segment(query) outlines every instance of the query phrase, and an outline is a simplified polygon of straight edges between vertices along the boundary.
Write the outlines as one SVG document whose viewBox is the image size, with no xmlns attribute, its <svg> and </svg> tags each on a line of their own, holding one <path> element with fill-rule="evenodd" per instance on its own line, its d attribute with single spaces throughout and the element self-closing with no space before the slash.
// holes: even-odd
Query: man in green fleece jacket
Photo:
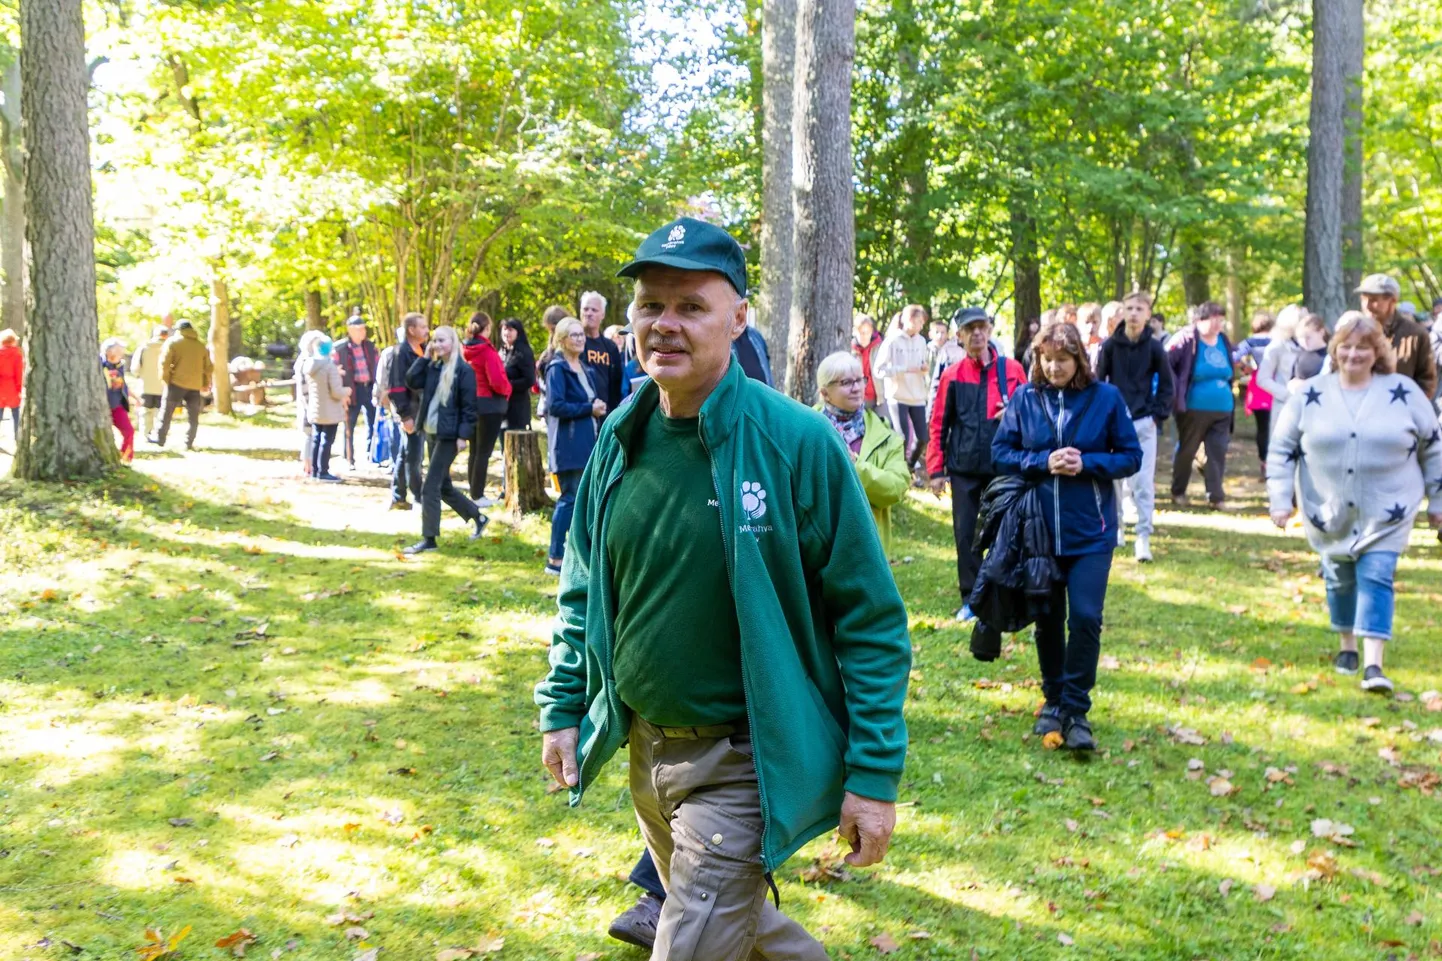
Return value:
<svg viewBox="0 0 1442 961">
<path fill-rule="evenodd" d="M 910 666 L 907 617 L 887 564 L 867 503 L 838 435 L 821 415 L 746 377 L 732 359 L 731 342 L 746 330 L 745 256 L 732 237 L 712 225 L 682 217 L 651 234 L 619 275 L 634 278 L 633 327 L 648 381 L 606 422 L 581 480 L 565 556 L 548 677 L 537 687 L 545 765 L 578 803 L 605 763 L 629 739 L 631 793 L 642 831 L 667 891 L 652 956 L 659 959 L 826 958 L 820 944 L 766 900 L 772 872 L 807 841 L 838 826 L 855 866 L 883 859 L 895 821 L 894 805 L 908 741 L 902 712 Z"/>
</svg>

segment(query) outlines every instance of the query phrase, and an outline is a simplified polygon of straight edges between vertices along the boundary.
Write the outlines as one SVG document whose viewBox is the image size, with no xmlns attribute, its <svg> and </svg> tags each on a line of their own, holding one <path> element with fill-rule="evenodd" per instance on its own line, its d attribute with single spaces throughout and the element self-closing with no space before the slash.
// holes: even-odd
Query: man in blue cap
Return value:
<svg viewBox="0 0 1442 961">
<path fill-rule="evenodd" d="M 864 494 L 838 435 L 822 416 L 745 376 L 731 349 L 746 328 L 746 260 L 736 241 L 716 226 L 683 217 L 649 236 L 619 275 L 634 278 L 633 329 L 648 379 L 604 426 L 580 483 L 562 571 L 549 675 L 538 687 L 544 764 L 577 804 L 606 761 L 629 739 L 630 790 L 640 826 L 666 892 L 652 957 L 826 959 L 823 947 L 766 899 L 774 870 L 809 840 L 836 827 L 852 848 L 847 863 L 860 866 L 882 860 L 895 822 L 894 804 L 907 744 L 902 709 L 911 661 L 906 612 L 891 578 L 875 578 L 888 565 Z"/>
</svg>

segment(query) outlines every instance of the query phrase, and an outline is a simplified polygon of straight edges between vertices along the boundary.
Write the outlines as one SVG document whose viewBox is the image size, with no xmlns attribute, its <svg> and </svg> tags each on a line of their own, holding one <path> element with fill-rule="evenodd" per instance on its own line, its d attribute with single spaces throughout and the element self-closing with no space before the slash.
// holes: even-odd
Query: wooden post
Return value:
<svg viewBox="0 0 1442 961">
<path fill-rule="evenodd" d="M 532 431 L 508 431 L 503 436 L 503 453 L 506 475 L 506 493 L 505 506 L 511 511 L 521 513 L 535 512 L 549 506 L 551 502 L 545 491 L 545 466 L 540 452 L 539 435 Z"/>
</svg>

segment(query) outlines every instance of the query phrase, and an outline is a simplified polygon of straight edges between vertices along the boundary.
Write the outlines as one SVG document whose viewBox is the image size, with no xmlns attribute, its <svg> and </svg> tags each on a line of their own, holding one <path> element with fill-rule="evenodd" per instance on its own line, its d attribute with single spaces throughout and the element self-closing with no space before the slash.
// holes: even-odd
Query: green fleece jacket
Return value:
<svg viewBox="0 0 1442 961">
<path fill-rule="evenodd" d="M 893 802 L 908 748 L 903 706 L 911 664 L 907 614 L 891 577 L 868 503 L 839 436 L 823 416 L 748 378 L 734 362 L 700 412 L 700 434 L 711 457 L 728 572 L 741 631 L 742 672 L 763 816 L 762 864 L 772 871 L 809 840 L 837 826 L 844 791 Z M 610 497 L 627 468 L 627 452 L 659 402 L 659 388 L 649 380 L 606 423 L 581 479 L 565 553 L 548 677 L 536 689 L 542 732 L 580 727 L 580 783 L 571 795 L 573 806 L 628 737 L 631 714 L 617 696 L 612 667 L 616 598 L 605 546 Z"/>
</svg>

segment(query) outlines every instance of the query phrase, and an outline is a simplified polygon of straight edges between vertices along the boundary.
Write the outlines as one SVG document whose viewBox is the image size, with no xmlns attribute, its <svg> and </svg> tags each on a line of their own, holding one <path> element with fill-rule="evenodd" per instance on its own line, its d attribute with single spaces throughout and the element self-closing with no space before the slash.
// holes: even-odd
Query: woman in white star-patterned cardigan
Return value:
<svg viewBox="0 0 1442 961">
<path fill-rule="evenodd" d="M 1315 377 L 1291 395 L 1274 429 L 1268 460 L 1268 485 L 1272 521 L 1284 529 L 1292 513 L 1294 492 L 1309 542 L 1321 557 L 1333 630 L 1340 632 L 1341 648 L 1334 662 L 1339 673 L 1355 674 L 1358 668 L 1357 635 L 1363 638 L 1365 666 L 1362 688 L 1385 692 L 1393 688 L 1382 669 L 1384 643 L 1392 637 L 1394 572 L 1399 555 L 1405 550 L 1422 497 L 1428 498 L 1428 517 L 1433 527 L 1442 527 L 1442 432 L 1433 406 L 1412 379 L 1395 373 L 1392 349 L 1378 322 L 1366 314 L 1348 311 L 1339 321 L 1328 350 L 1335 373 Z"/>
</svg>

